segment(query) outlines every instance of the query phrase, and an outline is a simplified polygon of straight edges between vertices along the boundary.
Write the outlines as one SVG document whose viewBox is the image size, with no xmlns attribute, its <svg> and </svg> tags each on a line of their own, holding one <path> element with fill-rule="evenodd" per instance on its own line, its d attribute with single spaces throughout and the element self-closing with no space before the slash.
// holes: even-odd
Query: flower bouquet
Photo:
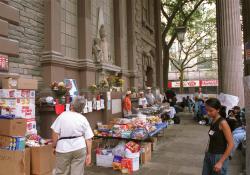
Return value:
<svg viewBox="0 0 250 175">
<path fill-rule="evenodd" d="M 94 85 L 90 85 L 89 88 L 90 91 L 93 95 L 98 89 L 97 85 L 93 84 Z"/>
<path fill-rule="evenodd" d="M 65 82 L 52 82 L 50 86 L 56 100 L 56 103 L 65 104 L 65 97 L 69 91 L 70 89 L 70 87 L 66 87 L 64 83 Z"/>
</svg>

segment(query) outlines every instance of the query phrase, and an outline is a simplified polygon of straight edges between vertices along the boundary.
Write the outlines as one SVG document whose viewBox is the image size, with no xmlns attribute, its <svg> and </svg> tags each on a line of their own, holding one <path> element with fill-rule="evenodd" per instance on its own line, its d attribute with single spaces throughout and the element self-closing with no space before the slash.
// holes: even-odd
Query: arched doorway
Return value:
<svg viewBox="0 0 250 175">
<path fill-rule="evenodd" d="M 146 70 L 146 82 L 145 82 L 147 87 L 152 87 L 153 85 L 153 69 L 152 68 L 148 66 Z"/>
</svg>

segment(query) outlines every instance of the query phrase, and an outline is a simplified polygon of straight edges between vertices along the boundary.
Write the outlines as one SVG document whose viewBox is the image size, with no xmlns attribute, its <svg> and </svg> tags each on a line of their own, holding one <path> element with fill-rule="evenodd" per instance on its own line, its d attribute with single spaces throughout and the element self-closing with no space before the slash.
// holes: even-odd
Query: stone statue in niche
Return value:
<svg viewBox="0 0 250 175">
<path fill-rule="evenodd" d="M 103 57 L 103 53 L 101 48 L 100 45 L 100 39 L 96 38 L 95 37 L 94 42 L 92 49 L 92 54 L 94 57 L 96 61 L 96 62 L 100 63 Z"/>
<path fill-rule="evenodd" d="M 109 43 L 107 42 L 106 37 L 107 36 L 106 33 L 104 26 L 105 25 L 101 25 L 99 32 L 100 36 L 100 48 L 102 49 L 102 53 L 103 57 L 102 61 L 106 63 L 112 63 L 112 60 L 111 55 L 109 49 Z"/>
<path fill-rule="evenodd" d="M 113 60 L 112 60 L 109 48 L 109 44 L 107 40 L 107 36 L 104 23 L 104 17 L 102 8 L 100 7 L 98 11 L 98 15 L 97 28 L 96 38 L 94 39 L 94 43 L 92 47 L 92 54 L 95 59 L 98 63 L 106 63 L 113 64 Z"/>
<path fill-rule="evenodd" d="M 99 34 L 100 38 L 95 38 L 94 40 L 94 44 L 92 50 L 92 52 L 96 61 L 100 63 L 108 63 L 113 64 L 113 63 L 109 49 L 109 44 L 106 39 L 106 32 L 104 26 L 105 25 L 101 25 L 99 30 Z"/>
</svg>

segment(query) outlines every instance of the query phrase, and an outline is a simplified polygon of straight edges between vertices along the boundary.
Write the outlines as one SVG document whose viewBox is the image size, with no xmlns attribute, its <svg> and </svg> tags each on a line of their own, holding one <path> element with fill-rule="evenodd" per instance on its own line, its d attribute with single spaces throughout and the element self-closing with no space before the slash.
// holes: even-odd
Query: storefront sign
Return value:
<svg viewBox="0 0 250 175">
<path fill-rule="evenodd" d="M 8 57 L 9 56 L 5 55 L 0 54 L 0 71 L 4 71 L 5 72 L 9 70 L 9 66 Z"/>
<path fill-rule="evenodd" d="M 216 86 L 214 87 L 218 86 L 218 80 L 193 80 L 191 81 L 184 81 L 183 83 L 183 87 L 209 87 L 214 86 L 212 87 Z M 168 85 L 169 88 L 180 88 L 180 82 L 178 81 L 179 82 L 175 81 L 177 82 L 169 82 Z"/>
<path fill-rule="evenodd" d="M 200 80 L 196 80 L 192 81 L 184 81 L 183 84 L 184 87 L 199 87 L 200 82 L 198 81 Z M 179 88 L 180 86 L 180 82 L 179 81 L 177 82 L 170 82 L 172 83 L 168 85 L 172 86 L 169 88 Z"/>
<path fill-rule="evenodd" d="M 209 87 L 214 86 L 218 86 L 218 80 L 201 80 L 201 85 L 202 87 L 206 87 L 211 86 Z"/>
</svg>

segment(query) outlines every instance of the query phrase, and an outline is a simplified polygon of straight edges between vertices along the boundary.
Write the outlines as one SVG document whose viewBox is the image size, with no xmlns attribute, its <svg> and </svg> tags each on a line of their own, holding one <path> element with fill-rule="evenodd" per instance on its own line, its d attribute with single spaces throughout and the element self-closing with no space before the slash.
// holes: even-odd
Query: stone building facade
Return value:
<svg viewBox="0 0 250 175">
<path fill-rule="evenodd" d="M 106 76 L 113 74 L 120 74 L 125 80 L 125 88 L 134 86 L 142 88 L 146 86 L 162 87 L 162 78 L 161 69 L 162 61 L 160 39 L 160 0 L 55 0 L 0 0 L 0 35 L 0 53 L 9 56 L 9 73 L 0 73 L 4 75 L 9 75 L 9 74 L 31 78 L 38 80 L 40 89 L 46 89 L 51 81 L 61 81 L 66 78 L 76 79 L 80 89 L 86 90 L 89 85 L 96 83 Z"/>
</svg>

